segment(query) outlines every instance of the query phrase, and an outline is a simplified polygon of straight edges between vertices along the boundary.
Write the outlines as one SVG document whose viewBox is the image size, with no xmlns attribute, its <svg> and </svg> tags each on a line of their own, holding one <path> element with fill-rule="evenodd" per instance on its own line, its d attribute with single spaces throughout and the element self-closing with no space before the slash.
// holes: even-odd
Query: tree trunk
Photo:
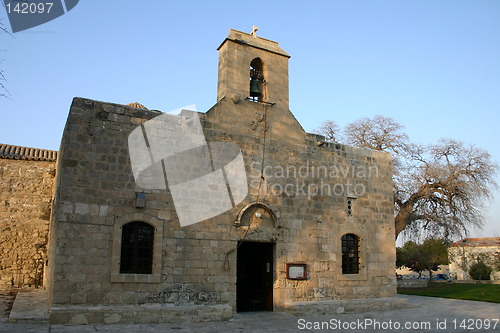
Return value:
<svg viewBox="0 0 500 333">
<path fill-rule="evenodd" d="M 407 217 L 405 217 L 401 210 L 396 216 L 395 219 L 395 238 L 404 230 L 407 224 L 406 219 L 407 221 Z"/>
<path fill-rule="evenodd" d="M 410 218 L 413 211 L 413 205 L 410 201 L 406 201 L 406 202 L 400 205 L 398 213 L 395 217 L 395 238 L 406 228 L 410 221 Z"/>
</svg>

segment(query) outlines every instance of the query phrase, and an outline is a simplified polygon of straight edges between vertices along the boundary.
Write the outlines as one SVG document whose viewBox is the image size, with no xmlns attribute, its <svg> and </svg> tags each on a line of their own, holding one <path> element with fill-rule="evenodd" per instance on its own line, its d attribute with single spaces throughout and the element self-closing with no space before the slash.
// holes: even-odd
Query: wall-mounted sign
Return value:
<svg viewBox="0 0 500 333">
<path fill-rule="evenodd" d="M 287 277 L 288 279 L 297 280 L 306 280 L 307 278 L 307 264 L 295 263 L 287 263 Z"/>
</svg>

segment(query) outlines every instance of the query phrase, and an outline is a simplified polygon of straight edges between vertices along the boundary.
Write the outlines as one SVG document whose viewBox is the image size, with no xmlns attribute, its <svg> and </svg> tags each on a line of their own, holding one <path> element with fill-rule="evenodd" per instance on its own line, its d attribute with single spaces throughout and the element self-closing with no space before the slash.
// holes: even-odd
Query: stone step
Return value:
<svg viewBox="0 0 500 333">
<path fill-rule="evenodd" d="M 41 324 L 49 322 L 49 318 L 48 295 L 46 290 L 40 289 L 20 290 L 19 291 L 14 301 L 12 309 L 11 309 L 8 321 L 11 323 L 18 323 Z"/>
</svg>

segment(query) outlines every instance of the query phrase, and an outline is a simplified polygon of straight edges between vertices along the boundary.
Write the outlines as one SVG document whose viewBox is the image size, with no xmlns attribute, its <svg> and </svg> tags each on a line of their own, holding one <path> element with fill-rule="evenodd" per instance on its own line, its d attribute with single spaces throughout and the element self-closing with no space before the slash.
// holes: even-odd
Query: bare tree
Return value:
<svg viewBox="0 0 500 333">
<path fill-rule="evenodd" d="M 4 71 L 0 69 L 0 97 L 7 97 L 10 95 L 4 84 L 4 83 L 6 80 L 4 75 Z M 1 64 L 1 59 L 0 62 Z"/>
<path fill-rule="evenodd" d="M 379 115 L 376 115 L 373 119 L 367 118 L 362 118 L 346 126 L 344 134 L 348 143 L 359 147 L 363 147 L 375 150 L 389 151 L 399 153 L 405 146 L 408 140 L 408 137 L 406 133 L 402 132 L 404 126 L 394 121 L 392 118 Z"/>
<path fill-rule="evenodd" d="M 472 146 L 466 146 L 461 142 L 443 139 L 438 144 L 425 147 L 419 146 L 408 147 L 405 162 L 394 176 L 394 196 L 396 212 L 395 219 L 395 228 L 396 236 L 404 230 L 411 234 L 423 230 L 434 235 L 440 232 L 444 237 L 465 235 L 468 227 L 473 226 L 479 227 L 483 224 L 485 203 L 492 195 L 492 191 L 497 187 L 494 177 L 498 167 L 491 159 L 489 153 L 482 149 Z"/>
<path fill-rule="evenodd" d="M 426 146 L 418 145 L 409 142 L 407 134 L 403 132 L 403 126 L 390 118 L 376 115 L 373 119 L 362 118 L 346 126 L 344 133 L 345 143 L 375 150 L 388 151 L 393 154 L 394 173 L 393 178 L 396 238 L 403 230 L 409 236 L 441 235 L 445 237 L 466 235 L 470 226 L 479 226 L 483 224 L 485 203 L 492 195 L 492 191 L 497 188 L 494 177 L 498 167 L 487 151 L 473 146 L 466 146 L 461 142 L 443 139 L 438 144 Z M 329 134 L 323 130 L 324 135 Z"/>
<path fill-rule="evenodd" d="M 325 136 L 326 140 L 333 142 L 339 142 L 340 138 L 340 132 L 341 134 L 340 128 L 336 122 L 331 120 L 326 120 L 319 127 L 314 130 L 313 129 L 313 133 L 319 134 Z"/>
<path fill-rule="evenodd" d="M 1 68 L 0 71 L 0 97 L 8 97 L 10 94 L 6 88 L 4 82 L 6 82 L 6 79 L 4 75 L 4 72 Z M 0 33 L 4 33 L 10 35 L 11 35 L 9 31 L 5 28 L 3 21 L 3 18 L 0 18 Z M 3 60 L 4 59 L 0 59 L 0 64 Z"/>
</svg>

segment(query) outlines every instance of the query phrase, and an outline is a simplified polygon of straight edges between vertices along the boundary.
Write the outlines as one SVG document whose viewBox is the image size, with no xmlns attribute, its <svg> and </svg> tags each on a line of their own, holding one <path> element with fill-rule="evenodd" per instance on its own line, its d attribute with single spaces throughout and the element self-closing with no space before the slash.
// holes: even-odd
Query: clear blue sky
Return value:
<svg viewBox="0 0 500 333">
<path fill-rule="evenodd" d="M 0 143 L 58 150 L 71 99 L 76 96 L 116 103 L 139 102 L 149 108 L 164 111 L 195 103 L 199 111 L 207 111 L 216 101 L 217 66 L 218 56 L 216 49 L 226 36 L 230 28 L 250 32 L 253 25 L 259 26 L 258 35 L 279 42 L 281 47 L 290 54 L 290 108 L 305 129 L 310 132 L 324 120 L 331 119 L 343 125 L 359 118 L 382 114 L 404 124 L 412 141 L 425 144 L 432 143 L 443 137 L 458 139 L 487 149 L 496 161 L 500 161 L 500 1 L 494 0 L 347 1 L 197 1 L 123 0 L 119 1 L 82 1 L 70 12 L 48 23 L 14 35 L 0 35 L 0 57 L 12 99 L 0 99 Z M 483 231 L 472 231 L 472 236 L 500 236 L 500 195 L 498 191 L 489 214 L 488 223 Z M 0 7 L 0 16 L 8 24 L 4 8 Z"/>
</svg>

